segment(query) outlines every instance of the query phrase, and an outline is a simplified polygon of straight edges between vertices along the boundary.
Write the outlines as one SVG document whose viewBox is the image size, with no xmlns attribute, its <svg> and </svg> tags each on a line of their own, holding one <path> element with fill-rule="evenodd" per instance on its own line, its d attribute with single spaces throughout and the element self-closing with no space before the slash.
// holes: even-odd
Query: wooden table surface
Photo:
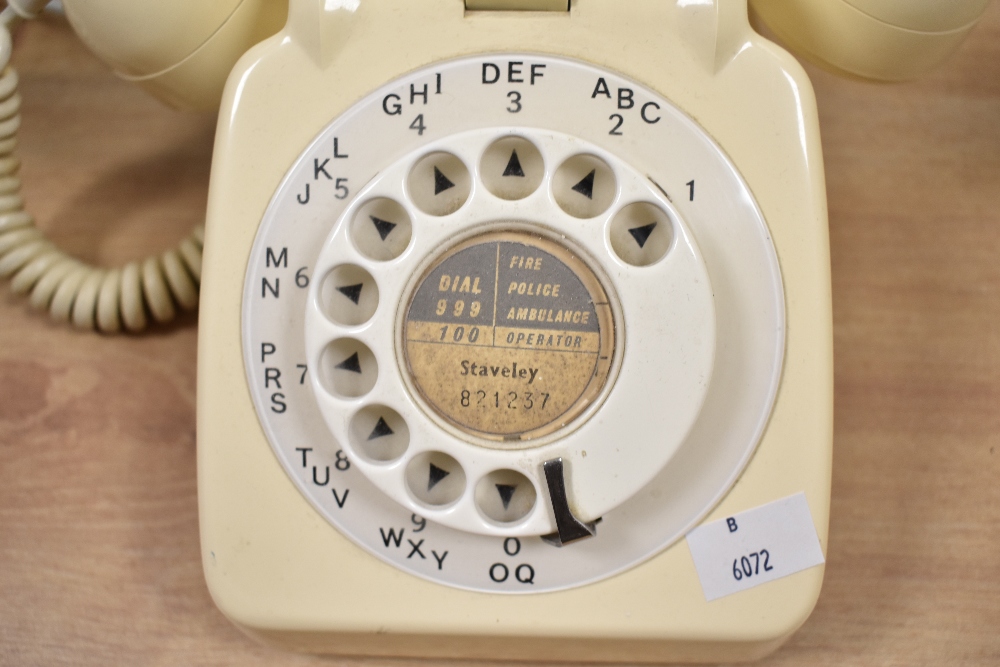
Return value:
<svg viewBox="0 0 1000 667">
<path fill-rule="evenodd" d="M 996 2 L 954 59 L 918 82 L 884 86 L 840 79 L 810 67 L 818 97 L 826 158 L 832 247 L 836 386 L 835 459 L 829 553 L 824 590 L 812 618 L 764 665 L 996 665 L 1000 663 L 1000 7 Z M 0 297 L 0 665 L 322 665 L 330 660 L 285 654 L 256 645 L 231 626 L 213 606 L 203 581 L 199 556 L 195 474 L 195 318 L 143 337 L 106 337 L 75 332 L 50 323 L 3 287 Z M 19 36 L 13 61 L 22 74 L 23 124 L 21 147 L 25 197 L 40 223 L 60 245 L 91 261 L 119 262 L 159 250 L 180 239 L 204 211 L 214 121 L 212 117 L 173 113 L 113 76 L 86 54 L 63 25 L 53 22 L 29 25 Z M 382 664 L 344 659 L 334 664 Z"/>
</svg>

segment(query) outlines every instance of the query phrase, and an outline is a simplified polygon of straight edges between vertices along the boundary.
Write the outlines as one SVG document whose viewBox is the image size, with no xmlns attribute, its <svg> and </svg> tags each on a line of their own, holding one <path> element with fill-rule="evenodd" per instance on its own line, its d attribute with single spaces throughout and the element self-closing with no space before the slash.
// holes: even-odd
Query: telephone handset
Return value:
<svg viewBox="0 0 1000 667">
<path fill-rule="evenodd" d="M 198 466 L 203 558 L 208 585 L 222 612 L 250 634 L 294 649 L 372 655 L 626 661 L 750 659 L 772 651 L 806 619 L 819 593 L 829 503 L 832 390 L 828 245 L 818 131 L 809 82 L 794 60 L 750 29 L 744 2 L 484 0 L 291 0 L 284 26 L 237 62 L 223 94 L 207 219 L 199 349 Z M 966 2 L 957 14 L 934 13 L 941 3 L 806 2 L 757 1 L 752 7 L 781 37 L 836 69 L 883 78 L 913 75 L 915 52 L 939 59 L 968 31 L 986 2 Z M 215 16 L 189 35 L 162 16 L 157 23 L 184 36 L 147 50 L 148 36 L 102 20 L 107 7 L 66 2 L 69 18 L 95 49 L 166 99 L 191 104 L 208 99 L 224 60 L 281 25 L 274 4 L 236 0 L 225 7 L 191 9 Z M 820 22 L 860 30 L 856 42 L 829 41 Z M 871 35 L 893 35 L 893 48 L 859 57 Z"/>
</svg>

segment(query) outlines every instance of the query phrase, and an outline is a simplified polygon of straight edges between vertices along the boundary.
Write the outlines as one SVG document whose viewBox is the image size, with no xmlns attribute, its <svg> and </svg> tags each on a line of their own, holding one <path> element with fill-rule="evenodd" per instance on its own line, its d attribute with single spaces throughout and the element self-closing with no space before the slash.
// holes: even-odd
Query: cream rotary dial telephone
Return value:
<svg viewBox="0 0 1000 667">
<path fill-rule="evenodd" d="M 661 591 L 658 612 L 636 612 L 665 631 L 664 615 L 718 614 L 706 601 L 681 539 L 733 488 L 768 428 L 780 384 L 802 372 L 800 435 L 781 444 L 820 452 L 829 441 L 829 335 L 803 338 L 804 364 L 786 363 L 788 269 L 779 263 L 780 242 L 754 191 L 721 140 L 671 97 L 668 82 L 701 91 L 698 44 L 685 42 L 679 22 L 714 31 L 720 13 L 655 3 L 629 6 L 601 3 L 536 12 L 466 10 L 459 2 L 374 5 L 320 12 L 291 4 L 288 26 L 318 26 L 319 51 L 277 41 L 242 76 L 231 129 L 222 130 L 231 160 L 216 160 L 210 216 L 227 239 L 218 258 L 206 256 L 206 285 L 201 356 L 220 373 L 202 372 L 200 441 L 200 452 L 207 577 L 223 610 L 253 631 L 278 639 L 282 615 L 320 604 L 307 644 L 326 651 L 585 659 L 596 641 L 628 629 L 620 604 L 634 605 L 637 590 Z M 811 266 L 826 266 L 821 184 L 807 168 L 789 186 L 800 201 L 795 226 L 813 242 L 788 252 Z M 765 483 L 743 509 L 805 490 L 803 474 L 815 468 L 818 507 L 825 507 L 826 464 L 818 461 L 784 483 Z M 260 626 L 226 593 L 261 581 L 269 589 L 292 574 L 301 579 L 282 591 L 253 593 L 254 602 L 282 610 Z M 284 553 L 245 560 L 226 545 L 234 516 Z M 809 328 L 828 318 L 825 271 L 796 282 Z M 676 23 L 678 32 L 666 51 L 607 56 L 641 37 L 636 26 Z M 238 210 L 260 195 L 256 153 L 282 152 L 256 225 L 243 224 Z M 775 163 L 785 150 L 808 162 L 796 130 L 769 147 Z M 661 567 L 689 576 L 689 601 L 664 585 Z M 821 572 L 809 571 L 791 597 L 816 595 Z M 374 56 L 372 44 L 400 39 L 388 57 Z M 248 398 L 231 402 L 234 382 L 247 387 Z M 365 626 L 397 636 L 363 639 Z M 671 51 L 690 65 L 670 71 Z M 343 42 L 322 41 L 338 31 L 350 36 Z M 609 641 L 606 656 L 627 655 Z M 322 536 L 304 526 L 320 520 Z M 257 521 L 263 509 L 277 524 Z M 251 569 L 233 578 L 231 566 Z"/>
<path fill-rule="evenodd" d="M 810 82 L 793 58 L 752 30 L 743 1 L 659 0 L 290 0 L 282 28 L 283 6 L 244 0 L 220 13 L 189 45 L 147 48 L 142 30 L 125 38 L 105 13 L 143 10 L 67 3 L 67 13 L 82 36 L 127 75 L 175 104 L 204 105 L 245 46 L 275 31 L 236 62 L 223 91 L 204 243 L 199 346 L 198 467 L 203 559 L 208 586 L 223 613 L 252 636 L 298 650 L 366 655 L 595 661 L 714 661 L 758 658 L 780 645 L 808 616 L 820 591 L 830 493 L 832 366 L 828 241 L 819 136 Z M 784 40 L 839 70 L 879 78 L 908 77 L 938 61 L 967 33 L 986 3 L 967 2 L 950 15 L 931 3 L 761 2 L 753 7 Z M 112 316 L 69 299 L 90 323 Z M 182 28 L 166 19 L 148 30 Z"/>
</svg>

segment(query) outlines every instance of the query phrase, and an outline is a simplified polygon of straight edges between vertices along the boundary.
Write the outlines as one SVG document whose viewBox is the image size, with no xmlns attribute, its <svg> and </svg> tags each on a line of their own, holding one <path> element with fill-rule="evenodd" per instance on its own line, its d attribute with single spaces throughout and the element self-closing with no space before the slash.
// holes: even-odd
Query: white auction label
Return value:
<svg viewBox="0 0 1000 667">
<path fill-rule="evenodd" d="M 686 538 L 706 599 L 710 601 L 825 563 L 825 561 L 805 495 L 800 493 L 701 526 L 691 531 Z"/>
</svg>

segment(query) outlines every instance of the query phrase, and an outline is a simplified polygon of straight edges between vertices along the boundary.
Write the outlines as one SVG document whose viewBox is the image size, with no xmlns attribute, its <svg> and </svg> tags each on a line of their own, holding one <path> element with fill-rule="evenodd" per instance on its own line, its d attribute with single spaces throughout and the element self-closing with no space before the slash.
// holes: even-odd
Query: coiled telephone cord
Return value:
<svg viewBox="0 0 1000 667">
<path fill-rule="evenodd" d="M 109 269 L 92 266 L 72 257 L 55 247 L 35 225 L 32 216 L 24 210 L 20 194 L 19 161 L 14 154 L 20 121 L 20 96 L 17 91 L 18 76 L 9 65 L 12 52 L 11 31 L 23 20 L 37 15 L 17 6 L 23 3 L 10 2 L 0 14 L 0 189 L 0 277 L 9 278 L 13 293 L 27 295 L 32 306 L 47 311 L 56 321 L 69 322 L 80 329 L 95 329 L 105 333 L 142 331 L 150 323 L 147 313 L 158 323 L 167 323 L 176 317 L 178 310 L 191 310 L 197 307 L 204 231 L 201 224 L 174 249 L 119 268 Z"/>
</svg>

